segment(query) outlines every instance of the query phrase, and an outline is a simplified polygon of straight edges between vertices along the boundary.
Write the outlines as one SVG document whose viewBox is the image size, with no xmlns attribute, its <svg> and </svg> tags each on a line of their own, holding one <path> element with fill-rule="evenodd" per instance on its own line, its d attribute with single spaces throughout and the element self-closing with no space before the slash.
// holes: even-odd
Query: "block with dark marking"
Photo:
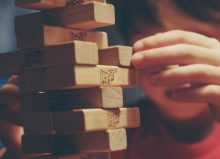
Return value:
<svg viewBox="0 0 220 159">
<path fill-rule="evenodd" d="M 137 81 L 137 77 L 136 70 L 131 68 L 123 68 L 115 66 L 107 66 L 101 65 L 93 66 L 65 65 L 63 66 L 59 66 L 47 68 L 31 70 L 25 71 L 20 74 L 20 89 L 22 93 L 34 92 L 54 90 L 77 89 L 79 88 L 98 87 L 104 86 L 113 87 L 119 86 L 124 87 L 130 87 L 135 86 Z"/>
<path fill-rule="evenodd" d="M 76 109 L 71 111 L 65 112 L 55 112 L 54 115 L 54 119 L 55 129 L 58 134 L 69 134 L 73 133 L 77 131 L 89 132 L 93 132 L 107 130 L 113 129 L 128 128 L 135 128 L 139 127 L 140 123 L 140 116 L 139 109 L 137 108 L 120 108 L 118 109 Z"/>
<path fill-rule="evenodd" d="M 99 49 L 100 48 L 104 48 L 108 46 L 108 38 L 106 33 L 104 32 L 96 32 L 86 31 L 75 29 L 65 28 L 56 26 L 40 25 L 39 25 L 37 21 L 35 22 L 28 23 L 28 25 L 25 21 L 21 23 L 17 22 L 16 29 L 17 45 L 19 49 L 36 48 L 41 48 L 45 46 L 56 45 L 62 44 L 62 43 L 76 40 L 93 42 L 97 44 Z"/>
<path fill-rule="evenodd" d="M 135 128 L 139 127 L 140 123 L 140 114 L 138 108 L 122 108 L 116 109 L 75 109 L 71 111 L 58 112 L 50 113 L 25 113 L 24 128 L 26 134 L 30 135 L 34 135 L 53 134 L 53 133 L 60 134 L 73 134 L 77 132 L 94 132 L 114 129 L 127 128 Z"/>
<path fill-rule="evenodd" d="M 40 49 L 32 49 L 24 51 L 22 51 L 21 66 L 21 70 L 31 69 L 48 67 L 52 67 L 62 65 L 72 64 L 72 65 L 76 64 L 87 65 L 97 65 L 98 63 L 98 51 L 97 44 L 89 42 L 77 41 L 72 41 L 74 42 L 69 42 L 58 45 L 45 47 Z"/>
</svg>

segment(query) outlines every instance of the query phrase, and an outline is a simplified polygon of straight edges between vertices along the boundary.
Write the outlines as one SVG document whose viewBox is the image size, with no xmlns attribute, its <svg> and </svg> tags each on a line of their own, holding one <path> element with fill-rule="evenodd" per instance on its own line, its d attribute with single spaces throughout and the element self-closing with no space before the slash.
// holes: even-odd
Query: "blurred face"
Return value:
<svg viewBox="0 0 220 159">
<path fill-rule="evenodd" d="M 151 27 L 144 25 L 140 26 L 142 31 L 143 32 L 133 35 L 132 40 L 133 43 L 139 39 L 143 38 L 147 36 L 155 34 L 159 32 L 165 32 L 163 31 L 173 30 L 177 29 L 190 31 L 200 33 L 207 36 L 216 38 L 220 40 L 220 24 L 208 23 L 203 22 L 196 19 L 184 12 L 180 9 L 170 0 L 159 0 L 158 7 L 158 13 L 161 20 L 162 26 L 156 26 Z M 165 115 L 174 117 L 176 119 L 184 120 L 187 116 L 187 119 L 192 118 L 202 112 L 207 111 L 207 103 L 189 103 L 177 102 L 170 98 L 168 93 L 170 89 L 175 89 L 175 85 L 173 88 L 169 88 L 152 85 L 148 82 L 145 86 L 144 90 L 147 90 L 146 94 L 149 97 L 165 112 Z M 159 67 L 155 69 L 160 69 Z M 190 114 L 189 112 L 190 109 Z"/>
<path fill-rule="evenodd" d="M 167 31 L 168 30 L 172 30 L 177 29 L 186 30 L 199 33 L 207 36 L 212 37 L 219 39 L 220 39 L 220 34 L 219 30 L 220 28 L 220 24 L 208 22 L 199 21 L 199 20 L 192 17 L 186 13 L 176 6 L 177 5 L 173 3 L 172 0 L 159 0 L 158 6 L 159 16 L 161 20 L 161 22 Z M 169 9 L 164 9 L 166 8 L 171 8 Z"/>
</svg>

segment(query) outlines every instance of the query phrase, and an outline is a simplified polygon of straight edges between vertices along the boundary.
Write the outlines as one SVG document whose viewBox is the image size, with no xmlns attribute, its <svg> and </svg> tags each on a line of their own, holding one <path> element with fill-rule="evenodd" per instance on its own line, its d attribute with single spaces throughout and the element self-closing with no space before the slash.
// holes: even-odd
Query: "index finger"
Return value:
<svg viewBox="0 0 220 159">
<path fill-rule="evenodd" d="M 155 48 L 172 45 L 179 44 L 190 44 L 204 47 L 211 48 L 220 47 L 220 45 L 219 41 L 213 38 L 208 37 L 201 34 L 196 33 L 187 31 L 175 30 L 173 31 L 169 31 L 164 33 L 160 33 L 149 37 L 147 37 L 138 41 L 134 44 L 134 50 L 135 52 L 139 51 L 143 51 L 143 50 Z"/>
<path fill-rule="evenodd" d="M 219 62 L 220 56 L 219 51 L 215 49 L 210 49 L 192 45 L 184 44 L 178 44 L 176 45 L 162 47 L 146 50 L 135 53 L 132 58 L 132 64 L 135 68 L 140 69 L 153 67 L 157 66 L 176 65 L 183 65 L 200 63 L 201 64 L 208 64 L 216 66 L 220 66 L 220 60 Z"/>
</svg>

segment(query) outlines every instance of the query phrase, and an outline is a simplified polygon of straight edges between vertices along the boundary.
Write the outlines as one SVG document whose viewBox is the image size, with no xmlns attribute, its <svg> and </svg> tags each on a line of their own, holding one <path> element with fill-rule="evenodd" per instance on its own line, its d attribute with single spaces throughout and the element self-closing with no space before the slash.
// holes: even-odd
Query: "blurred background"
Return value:
<svg viewBox="0 0 220 159">
<path fill-rule="evenodd" d="M 16 41 L 14 27 L 14 17 L 17 15 L 33 12 L 32 10 L 20 9 L 15 7 L 14 2 L 14 0 L 0 0 L 0 53 L 4 52 L 8 52 L 16 49 Z"/>
<path fill-rule="evenodd" d="M 17 49 L 16 44 L 16 38 L 14 28 L 14 17 L 17 15 L 33 12 L 34 11 L 29 10 L 16 8 L 14 4 L 14 0 L 0 0 L 0 53 L 4 53 L 16 50 Z M 3 76 L 0 76 L 0 85 L 1 85 L 7 81 L 8 77 L 7 75 Z"/>
</svg>

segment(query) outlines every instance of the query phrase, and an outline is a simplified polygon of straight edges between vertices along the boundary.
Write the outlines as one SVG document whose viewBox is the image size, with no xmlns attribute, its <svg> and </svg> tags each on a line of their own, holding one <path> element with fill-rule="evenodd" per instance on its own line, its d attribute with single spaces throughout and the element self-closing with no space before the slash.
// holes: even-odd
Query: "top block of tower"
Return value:
<svg viewBox="0 0 220 159">
<path fill-rule="evenodd" d="M 16 17 L 15 21 L 16 27 L 16 31 L 21 30 L 23 29 L 22 25 L 28 25 L 32 24 L 39 25 L 53 25 L 71 28 L 76 29 L 83 29 L 87 30 L 101 27 L 113 25 L 115 22 L 115 13 L 114 6 L 110 4 L 108 4 L 97 2 L 89 2 L 91 3 L 87 3 L 75 6 L 68 7 L 57 9 L 41 12 L 30 14 L 20 16 Z"/>
<path fill-rule="evenodd" d="M 63 7 L 79 5 L 80 4 L 89 2 L 96 1 L 104 3 L 107 1 L 105 0 L 15 0 L 15 5 L 18 7 L 31 9 L 42 10 L 48 9 L 59 8 Z"/>
</svg>

